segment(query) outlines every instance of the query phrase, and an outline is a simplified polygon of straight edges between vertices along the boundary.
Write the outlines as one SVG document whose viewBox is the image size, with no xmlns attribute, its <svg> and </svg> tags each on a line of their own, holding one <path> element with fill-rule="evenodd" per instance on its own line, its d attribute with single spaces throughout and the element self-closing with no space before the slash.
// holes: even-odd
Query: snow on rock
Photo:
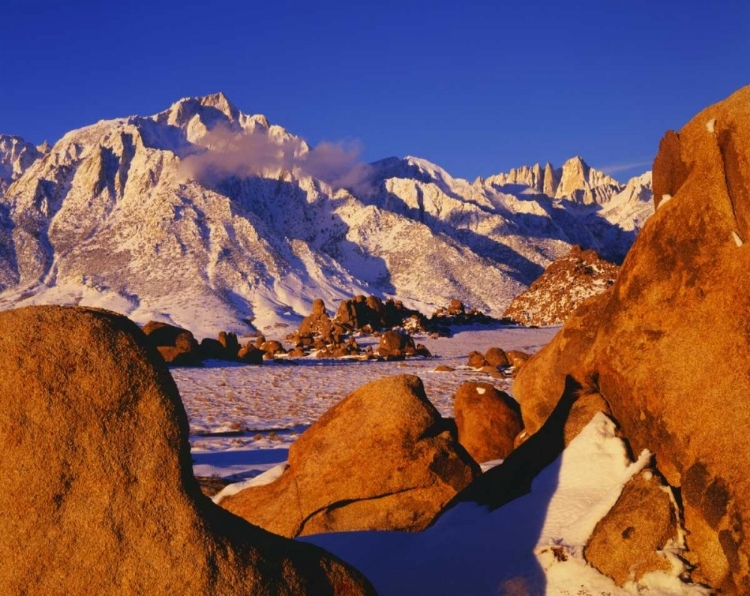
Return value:
<svg viewBox="0 0 750 596">
<path fill-rule="evenodd" d="M 216 504 L 220 504 L 222 500 L 239 492 L 247 488 L 261 486 L 269 484 L 278 480 L 281 476 L 289 467 L 289 463 L 285 462 L 275 466 L 260 474 L 252 478 L 239 482 L 230 484 L 213 496 L 212 499 Z"/>
<path fill-rule="evenodd" d="M 541 326 L 562 324 L 565 320 L 584 300 L 605 290 L 615 283 L 619 267 L 602 259 L 592 250 L 583 251 L 575 245 L 569 254 L 551 264 L 539 278 L 533 282 L 529 289 L 515 298 L 503 315 L 519 324 Z"/>
<path fill-rule="evenodd" d="M 37 160 L 41 158 L 48 149 L 47 145 L 36 147 L 32 144 L 27 142 L 20 137 L 0 134 L 0 196 L 9 185 L 18 178 Z"/>
<path fill-rule="evenodd" d="M 616 435 L 615 424 L 603 414 L 598 414 L 554 462 L 533 481 L 531 492 L 492 512 L 472 503 L 462 503 L 441 517 L 435 525 L 418 534 L 390 532 L 359 532 L 317 535 L 301 539 L 321 546 L 336 554 L 362 571 L 373 583 L 380 594 L 392 595 L 426 593 L 437 595 L 471 594 L 476 595 L 503 593 L 510 594 L 683 594 L 708 595 L 708 591 L 697 586 L 683 584 L 674 573 L 658 572 L 644 577 L 640 584 L 632 584 L 623 589 L 585 563 L 583 549 L 596 524 L 616 502 L 625 483 L 648 464 L 651 455 L 645 451 L 634 464 L 628 458 L 626 446 Z"/>
</svg>

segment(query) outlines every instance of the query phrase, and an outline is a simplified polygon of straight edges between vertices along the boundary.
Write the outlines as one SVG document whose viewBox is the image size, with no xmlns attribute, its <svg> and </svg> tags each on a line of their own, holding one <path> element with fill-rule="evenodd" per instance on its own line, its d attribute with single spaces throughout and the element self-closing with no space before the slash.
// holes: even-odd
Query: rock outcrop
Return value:
<svg viewBox="0 0 750 596">
<path fill-rule="evenodd" d="M 276 537 L 228 513 L 203 496 L 192 473 L 187 416 L 169 371 L 137 326 L 122 316 L 104 311 L 58 307 L 33 307 L 0 313 L 0 441 L 3 445 L 0 478 L 0 594 L 288 594 L 368 594 L 374 591 L 360 574 L 322 550 Z M 18 342 L 18 337 L 55 337 L 54 351 L 44 342 Z"/>
<path fill-rule="evenodd" d="M 204 338 L 200 344 L 200 353 L 203 359 L 214 359 L 230 361 L 237 361 L 240 349 L 240 345 L 237 337 L 235 333 L 228 333 L 222 330 L 218 335 L 218 339 Z"/>
<path fill-rule="evenodd" d="M 198 343 L 190 331 L 162 322 L 151 321 L 143 327 L 143 332 L 148 338 L 150 344 L 157 349 L 166 362 L 173 365 L 190 366 L 201 365 L 203 354 Z"/>
<path fill-rule="evenodd" d="M 520 409 L 517 402 L 507 394 L 496 389 L 493 385 L 483 382 L 465 382 L 459 388 L 454 399 L 454 409 L 459 441 L 477 463 L 506 458 L 514 448 L 514 439 L 523 429 Z"/>
<path fill-rule="evenodd" d="M 449 302 L 448 306 L 437 309 L 430 318 L 427 324 L 428 330 L 444 334 L 449 334 L 448 330 L 444 329 L 444 326 L 480 324 L 490 324 L 498 320 L 486 314 L 476 308 L 467 308 L 462 301 L 455 299 Z"/>
<path fill-rule="evenodd" d="M 502 316 L 521 325 L 549 326 L 562 324 L 581 303 L 591 296 L 602 292 L 614 284 L 619 270 L 618 266 L 602 259 L 592 250 L 582 250 L 575 245 L 567 255 L 551 263 L 541 276 L 524 292 L 515 298 Z"/>
<path fill-rule="evenodd" d="M 600 171 L 590 167 L 581 157 L 576 156 L 566 161 L 561 168 L 555 169 L 549 162 L 542 168 L 538 163 L 533 166 L 523 166 L 511 169 L 507 174 L 503 173 L 487 178 L 485 182 L 502 188 L 507 185 L 523 185 L 538 193 L 546 195 L 551 198 L 564 199 L 584 204 L 600 204 L 605 203 L 625 187 L 609 176 Z"/>
<path fill-rule="evenodd" d="M 410 375 L 401 375 L 372 382 L 359 388 L 331 409 L 296 440 L 289 452 L 289 466 L 280 478 L 271 484 L 246 489 L 222 501 L 222 506 L 256 525 L 281 535 L 290 537 L 317 533 L 360 530 L 393 530 L 416 531 L 424 529 L 448 501 L 480 474 L 478 465 L 451 435 L 448 425 L 427 398 L 420 378 Z"/>
<path fill-rule="evenodd" d="M 599 389 L 636 453 L 645 447 L 655 453 L 657 465 L 669 484 L 681 490 L 690 559 L 698 566 L 692 577 L 729 593 L 750 593 L 750 478 L 746 473 L 750 460 L 750 410 L 747 406 L 750 388 L 750 297 L 747 274 L 750 268 L 750 160 L 750 87 L 744 88 L 727 99 L 701 112 L 678 133 L 667 133 L 654 163 L 654 186 L 659 208 L 643 229 L 626 258 L 614 287 L 580 306 L 551 343 L 521 369 L 514 388 L 528 428 L 537 428 L 554 405 L 567 373 L 596 377 Z"/>
<path fill-rule="evenodd" d="M 331 321 L 324 303 L 323 299 L 314 299 L 311 314 L 304 318 L 298 330 L 300 336 L 309 336 L 319 334 L 326 336 L 330 333 L 331 325 Z"/>
<path fill-rule="evenodd" d="M 555 197 L 561 199 L 568 199 L 581 204 L 603 204 L 624 188 L 617 181 L 602 172 L 590 167 L 582 158 L 576 156 L 565 162 L 560 170 L 560 182 L 556 189 Z"/>
</svg>

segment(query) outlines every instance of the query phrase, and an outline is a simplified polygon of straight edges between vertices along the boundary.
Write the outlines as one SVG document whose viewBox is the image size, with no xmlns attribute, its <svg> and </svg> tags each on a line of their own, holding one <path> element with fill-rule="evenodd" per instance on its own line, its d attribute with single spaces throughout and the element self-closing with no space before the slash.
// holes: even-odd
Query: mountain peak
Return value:
<svg viewBox="0 0 750 596">
<path fill-rule="evenodd" d="M 166 123 L 174 126 L 183 127 L 196 117 L 200 120 L 207 129 L 213 128 L 216 123 L 223 121 L 229 124 L 235 124 L 241 116 L 239 109 L 231 103 L 223 93 L 219 92 L 205 96 L 195 97 L 185 97 L 172 104 L 169 108 L 153 117 L 158 123 Z"/>
<path fill-rule="evenodd" d="M 13 181 L 20 177 L 35 161 L 43 156 L 43 152 L 41 152 L 32 144 L 26 141 L 21 137 L 17 136 L 0 134 L 0 194 Z"/>
<path fill-rule="evenodd" d="M 217 109 L 224 114 L 228 118 L 233 121 L 238 119 L 240 112 L 236 106 L 230 102 L 223 92 L 219 92 L 196 98 L 200 105 Z"/>
<path fill-rule="evenodd" d="M 618 181 L 604 173 L 591 167 L 579 156 L 574 156 L 565 162 L 561 169 L 560 179 L 555 198 L 567 198 L 583 204 L 605 203 L 613 196 L 621 191 L 624 187 Z"/>
<path fill-rule="evenodd" d="M 511 169 L 508 173 L 501 173 L 487 179 L 485 183 L 501 187 L 508 185 L 514 186 L 518 185 L 525 186 L 537 193 L 544 194 L 552 198 L 566 199 L 585 204 L 606 202 L 613 196 L 623 189 L 623 185 L 611 177 L 598 170 L 589 166 L 581 156 L 573 156 L 564 162 L 563 167 L 555 169 L 548 161 L 543 168 L 538 163 L 531 166 L 526 165 Z"/>
<path fill-rule="evenodd" d="M 430 308 L 456 298 L 499 317 L 512 299 L 574 242 L 620 259 L 643 221 L 630 215 L 654 209 L 644 198 L 648 188 L 633 185 L 635 201 L 624 197 L 607 210 L 580 209 L 573 197 L 549 207 L 560 170 L 542 164 L 519 169 L 519 175 L 537 179 L 543 191 L 530 193 L 519 177 L 518 188 L 500 188 L 489 180 L 474 186 L 425 159 L 415 157 L 391 158 L 342 174 L 351 192 L 336 194 L 327 180 L 352 163 L 349 157 L 323 153 L 299 159 L 308 149 L 304 142 L 261 116 L 240 113 L 222 93 L 183 99 L 155 116 L 111 119 L 66 134 L 47 157 L 20 138 L 0 136 L 0 308 L 49 301 L 104 307 L 126 313 L 141 322 L 156 318 L 191 327 L 196 334 L 215 335 L 217 329 L 242 332 L 251 316 L 259 329 L 294 320 L 309 309 L 313 295 L 331 304 L 351 295 L 376 293 L 405 299 L 408 307 Z M 348 182 L 350 176 L 364 179 L 361 192 Z M 596 199 L 601 191 L 595 188 L 589 192 Z"/>
</svg>

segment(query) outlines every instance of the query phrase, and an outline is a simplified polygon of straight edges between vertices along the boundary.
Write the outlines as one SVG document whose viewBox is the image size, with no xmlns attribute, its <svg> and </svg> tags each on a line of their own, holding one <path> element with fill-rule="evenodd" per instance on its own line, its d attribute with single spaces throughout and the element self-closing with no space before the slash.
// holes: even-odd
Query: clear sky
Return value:
<svg viewBox="0 0 750 596">
<path fill-rule="evenodd" d="M 33 142 L 55 141 L 67 131 L 105 118 L 158 113 L 180 98 L 222 91 L 245 113 L 260 113 L 310 142 L 354 140 L 362 144 L 362 158 L 370 161 L 393 155 L 416 155 L 437 163 L 456 176 L 474 179 L 524 164 L 549 161 L 558 166 L 572 155 L 581 155 L 594 167 L 610 169 L 619 180 L 648 169 L 664 130 L 680 127 L 698 111 L 750 82 L 750 0 L 699 1 L 692 0 L 494 1 L 264 1 L 166 2 L 159 0 L 121 2 L 0 0 L 0 132 L 19 135 Z"/>
</svg>

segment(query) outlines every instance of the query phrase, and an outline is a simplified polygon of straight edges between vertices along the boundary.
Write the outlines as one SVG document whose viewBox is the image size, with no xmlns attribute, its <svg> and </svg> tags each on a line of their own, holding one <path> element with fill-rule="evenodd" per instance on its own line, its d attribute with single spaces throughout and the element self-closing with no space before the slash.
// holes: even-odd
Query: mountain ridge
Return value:
<svg viewBox="0 0 750 596">
<path fill-rule="evenodd" d="M 103 305 L 142 322 L 152 318 L 180 324 L 211 336 L 219 329 L 247 331 L 249 321 L 262 328 L 297 323 L 318 296 L 334 307 L 334 302 L 358 293 L 397 297 L 413 308 L 432 310 L 456 298 L 496 316 L 554 260 L 568 252 L 573 244 L 596 249 L 612 260 L 621 259 L 652 207 L 646 183 L 625 197 L 626 186 L 601 204 L 499 191 L 494 182 L 457 179 L 438 166 L 418 157 L 391 158 L 363 165 L 348 148 L 330 144 L 313 147 L 261 115 L 245 115 L 221 93 L 199 98 L 182 98 L 160 113 L 102 121 L 67 133 L 48 151 L 18 165 L 0 197 L 0 308 L 45 302 Z"/>
</svg>

